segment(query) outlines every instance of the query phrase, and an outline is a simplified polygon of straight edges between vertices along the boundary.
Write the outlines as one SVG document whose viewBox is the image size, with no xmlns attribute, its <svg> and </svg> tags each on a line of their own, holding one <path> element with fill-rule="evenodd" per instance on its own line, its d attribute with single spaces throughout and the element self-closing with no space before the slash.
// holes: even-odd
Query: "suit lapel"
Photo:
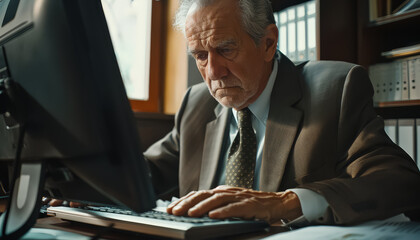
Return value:
<svg viewBox="0 0 420 240">
<path fill-rule="evenodd" d="M 292 106 L 300 99 L 302 94 L 300 89 L 298 76 L 296 68 L 292 62 L 282 55 L 281 56 L 277 78 L 271 95 L 269 115 L 266 126 L 265 144 L 263 150 L 262 163 L 260 175 L 260 189 L 264 191 L 269 191 L 273 192 L 278 191 L 282 178 L 284 174 L 287 161 L 291 149 L 295 140 L 296 136 L 302 116 L 302 112 Z"/>
<path fill-rule="evenodd" d="M 199 189 L 210 189 L 214 180 L 216 173 L 218 164 L 220 159 L 220 155 L 224 138 L 225 130 L 227 126 L 229 115 L 229 109 L 223 107 L 219 104 L 215 109 L 216 119 L 212 121 L 207 124 L 204 144 L 203 151 L 202 163 L 201 168 L 199 185 Z"/>
</svg>

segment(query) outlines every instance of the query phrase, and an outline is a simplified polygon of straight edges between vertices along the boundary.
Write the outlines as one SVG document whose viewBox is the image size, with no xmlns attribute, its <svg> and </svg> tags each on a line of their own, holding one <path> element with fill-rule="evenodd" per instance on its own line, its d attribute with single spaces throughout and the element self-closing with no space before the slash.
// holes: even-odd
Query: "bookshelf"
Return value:
<svg viewBox="0 0 420 240">
<path fill-rule="evenodd" d="M 414 9 L 405 12 L 396 14 L 401 7 L 413 0 L 404 1 L 398 0 L 358 0 L 358 7 L 357 11 L 358 17 L 358 54 L 357 63 L 367 68 L 380 64 L 385 64 L 412 58 L 420 57 L 420 33 L 419 29 L 420 21 L 420 8 Z M 377 113 L 386 119 L 413 118 L 420 118 L 420 99 L 405 100 L 376 102 L 375 106 Z M 383 12 L 380 14 L 373 14 L 374 11 Z M 372 8 L 379 8 L 373 11 Z"/>
<path fill-rule="evenodd" d="M 378 82 L 373 83 L 375 90 L 375 111 L 385 119 L 385 131 L 391 139 L 408 153 L 417 163 L 420 169 L 420 91 L 415 91 L 409 88 L 413 85 L 420 90 L 420 33 L 419 29 L 420 23 L 420 0 L 316 0 L 316 51 L 318 60 L 340 60 L 359 64 L 369 70 L 373 66 L 380 66 L 381 77 L 386 77 L 386 81 L 381 82 L 382 92 L 387 89 L 381 99 L 377 98 Z M 277 8 L 284 1 L 293 6 L 301 3 L 304 1 L 282 0 L 272 0 L 274 10 L 282 10 Z M 410 69 L 418 69 L 415 75 L 417 80 L 415 84 L 411 84 Z M 411 3 L 419 4 L 419 6 L 408 11 L 399 11 Z M 418 59 L 419 68 L 406 66 L 413 64 L 413 59 Z M 390 84 L 391 75 L 395 77 L 400 76 L 400 82 L 394 81 Z M 397 86 L 400 87 L 400 100 L 398 97 Z M 404 86 L 409 90 L 408 94 L 403 92 Z M 407 78 L 401 76 L 405 71 Z"/>
<path fill-rule="evenodd" d="M 409 22 L 415 22 L 420 20 L 420 9 L 418 9 L 409 12 L 397 15 L 392 15 L 380 17 L 376 19 L 369 22 L 368 26 L 371 27 L 386 25 L 390 25 L 395 24 L 396 26 Z"/>
<path fill-rule="evenodd" d="M 414 1 L 420 2 L 420 0 L 326 0 L 316 0 L 316 44 L 317 60 L 338 60 L 350 62 L 361 65 L 367 69 L 376 64 L 389 63 L 416 56 L 420 56 L 420 33 L 419 29 L 420 23 L 420 7 L 396 14 L 401 9 Z M 395 103 L 385 99 L 375 104 L 377 112 L 386 119 L 391 118 L 401 118 L 409 116 L 420 118 L 420 99 L 411 100 L 407 99 L 399 99 Z M 272 0 L 274 11 L 278 11 L 294 5 L 302 4 L 305 0 Z M 370 6 L 377 8 L 374 12 Z"/>
<path fill-rule="evenodd" d="M 420 90 L 417 86 L 420 81 L 420 33 L 419 29 L 420 23 L 420 0 L 357 0 L 357 63 L 368 69 L 375 91 L 374 99 L 376 112 L 385 119 L 385 131 L 391 139 L 407 152 L 417 163 L 420 169 Z M 418 6 L 408 10 L 400 10 L 411 4 Z M 397 93 L 397 84 L 399 88 L 400 94 Z M 409 92 L 404 92 L 407 86 Z"/>
</svg>

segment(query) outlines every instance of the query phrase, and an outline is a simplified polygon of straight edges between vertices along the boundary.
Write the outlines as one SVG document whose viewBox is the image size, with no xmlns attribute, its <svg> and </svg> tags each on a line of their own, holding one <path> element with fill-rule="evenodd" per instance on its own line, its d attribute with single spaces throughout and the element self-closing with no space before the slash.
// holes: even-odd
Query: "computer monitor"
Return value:
<svg viewBox="0 0 420 240">
<path fill-rule="evenodd" d="M 138 212 L 149 210 L 155 206 L 155 196 L 151 184 L 149 171 L 140 151 L 140 145 L 133 115 L 123 84 L 111 41 L 100 0 L 2 0 L 0 7 L 0 160 L 10 161 L 16 164 L 8 210 L 1 216 L 0 229 L 1 237 L 15 239 L 24 234 L 34 223 L 38 215 L 44 188 L 52 197 L 97 204 L 114 204 L 129 208 Z"/>
</svg>

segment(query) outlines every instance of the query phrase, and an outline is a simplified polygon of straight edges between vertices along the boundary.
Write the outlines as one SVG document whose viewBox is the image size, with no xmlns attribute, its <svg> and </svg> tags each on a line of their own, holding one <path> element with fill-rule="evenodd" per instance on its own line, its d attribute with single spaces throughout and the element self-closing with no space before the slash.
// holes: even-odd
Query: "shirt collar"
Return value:
<svg viewBox="0 0 420 240">
<path fill-rule="evenodd" d="M 273 69 L 271 73 L 268 81 L 264 90 L 259 97 L 258 97 L 256 101 L 249 105 L 248 107 L 253 114 L 259 121 L 265 125 L 267 120 L 269 111 L 271 94 L 276 77 L 278 69 L 278 65 L 277 60 L 274 60 Z M 232 108 L 232 112 L 234 117 L 237 123 L 237 112 L 236 110 Z"/>
</svg>

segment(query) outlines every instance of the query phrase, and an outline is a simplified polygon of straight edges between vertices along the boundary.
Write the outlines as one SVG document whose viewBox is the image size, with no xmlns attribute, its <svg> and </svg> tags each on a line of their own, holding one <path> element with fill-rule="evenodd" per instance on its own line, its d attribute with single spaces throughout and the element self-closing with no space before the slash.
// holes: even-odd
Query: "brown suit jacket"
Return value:
<svg viewBox="0 0 420 240">
<path fill-rule="evenodd" d="M 351 224 L 371 219 L 379 219 L 420 208 L 420 174 L 413 160 L 387 137 L 384 131 L 383 119 L 377 116 L 374 110 L 372 100 L 373 90 L 366 72 L 362 67 L 348 63 L 329 61 L 315 61 L 296 66 L 285 56 L 281 55 L 275 84 L 272 92 L 264 146 L 260 176 L 260 190 L 276 192 L 296 187 L 310 189 L 324 196 L 330 205 L 321 223 Z M 217 166 L 220 156 L 226 129 L 230 116 L 229 109 L 220 105 L 209 93 L 204 82 L 189 89 L 176 116 L 174 129 L 164 138 L 149 148 L 144 155 L 149 162 L 156 190 L 161 193 L 179 189 L 179 195 L 184 195 L 193 190 L 215 188 Z"/>
</svg>

